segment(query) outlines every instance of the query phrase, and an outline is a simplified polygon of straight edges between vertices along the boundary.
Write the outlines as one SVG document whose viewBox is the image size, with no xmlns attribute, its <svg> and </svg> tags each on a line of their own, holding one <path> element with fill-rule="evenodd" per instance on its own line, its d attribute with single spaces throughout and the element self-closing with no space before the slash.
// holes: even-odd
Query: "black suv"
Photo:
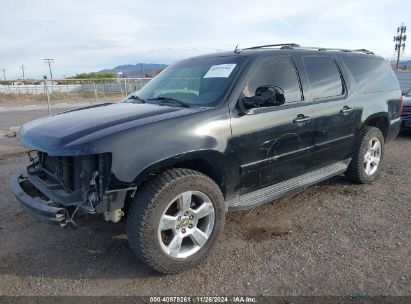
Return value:
<svg viewBox="0 0 411 304">
<path fill-rule="evenodd" d="M 401 117 L 402 120 L 401 131 L 411 131 L 411 89 L 404 93 L 403 94 L 402 98 L 403 106 Z"/>
<path fill-rule="evenodd" d="M 195 265 L 204 258 L 222 230 L 226 211 L 252 208 L 342 173 L 356 183 L 371 183 L 376 179 L 384 152 L 384 143 L 398 135 L 400 126 L 401 92 L 393 71 L 384 59 L 366 50 L 349 50 L 302 47 L 293 43 L 255 47 L 187 59 L 168 67 L 139 91 L 132 94 L 123 102 L 101 104 L 57 114 L 25 124 L 19 134 L 22 144 L 33 149 L 29 154 L 31 163 L 25 175 L 17 175 L 10 181 L 11 189 L 25 210 L 40 221 L 61 226 L 75 226 L 75 216 L 82 214 L 103 214 L 107 221 L 118 222 L 125 216 L 129 244 L 138 258 L 160 273 L 175 273 Z"/>
</svg>

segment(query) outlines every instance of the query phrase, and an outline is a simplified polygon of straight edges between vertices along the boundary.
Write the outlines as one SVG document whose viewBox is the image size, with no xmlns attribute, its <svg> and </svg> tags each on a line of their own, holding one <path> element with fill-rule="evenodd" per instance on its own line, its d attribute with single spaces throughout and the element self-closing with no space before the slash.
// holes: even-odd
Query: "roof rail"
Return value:
<svg viewBox="0 0 411 304">
<path fill-rule="evenodd" d="M 334 51 L 351 52 L 361 52 L 366 54 L 375 55 L 374 52 L 364 49 L 356 49 L 352 50 L 350 49 L 332 48 L 313 47 L 311 47 L 301 46 L 300 49 L 309 49 L 323 51 Z"/>
<path fill-rule="evenodd" d="M 356 49 L 351 51 L 356 52 L 362 52 L 368 54 L 375 55 L 375 53 L 366 49 Z"/>
<path fill-rule="evenodd" d="M 322 51 L 337 51 L 350 52 L 352 51 L 348 49 L 334 48 L 330 48 L 318 47 L 302 46 L 298 48 L 303 49 L 317 50 Z"/>
<path fill-rule="evenodd" d="M 353 52 L 362 52 L 362 53 L 374 55 L 375 54 L 371 51 L 364 49 L 356 49 L 352 50 L 348 49 L 334 48 L 313 47 L 305 46 L 301 46 L 295 43 L 285 43 L 283 44 L 277 44 L 265 45 L 250 47 L 242 49 L 238 49 L 240 48 L 236 47 L 235 52 L 238 53 L 244 50 L 251 50 L 263 48 L 275 47 L 279 47 L 282 49 L 305 49 L 323 51 L 332 51 Z"/>
<path fill-rule="evenodd" d="M 295 43 L 282 43 L 284 44 L 279 44 L 263 45 L 257 46 L 241 49 L 242 50 L 249 50 L 263 48 L 271 47 L 275 47 L 290 48 L 299 47 L 301 46 Z"/>
</svg>

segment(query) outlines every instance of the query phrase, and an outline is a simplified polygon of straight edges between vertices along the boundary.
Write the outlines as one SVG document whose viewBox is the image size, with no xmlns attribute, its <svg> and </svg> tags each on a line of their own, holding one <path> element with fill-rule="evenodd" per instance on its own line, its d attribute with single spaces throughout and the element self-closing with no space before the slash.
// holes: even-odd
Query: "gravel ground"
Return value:
<svg viewBox="0 0 411 304">
<path fill-rule="evenodd" d="M 12 174 L 23 171 L 26 164 L 26 157 L 20 154 L 0 154 L 0 294 L 11 295 L 228 295 L 236 294 L 259 295 L 349 295 L 353 296 L 370 295 L 411 295 L 410 239 L 411 195 L 411 135 L 401 135 L 387 146 L 385 159 L 380 178 L 373 185 L 353 185 L 341 177 L 336 177 L 318 185 L 250 211 L 228 214 L 224 233 L 204 264 L 197 268 L 178 275 L 161 276 L 153 272 L 136 260 L 128 246 L 123 223 L 116 224 L 104 222 L 101 218 L 91 217 L 81 220 L 81 226 L 77 231 L 61 229 L 37 222 L 24 213 L 8 189 L 8 182 Z"/>
</svg>

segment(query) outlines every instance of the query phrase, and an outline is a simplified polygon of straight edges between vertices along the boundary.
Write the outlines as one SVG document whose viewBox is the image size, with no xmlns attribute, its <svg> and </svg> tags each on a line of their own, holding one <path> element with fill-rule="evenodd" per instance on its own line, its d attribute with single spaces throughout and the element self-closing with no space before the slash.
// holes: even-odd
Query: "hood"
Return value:
<svg viewBox="0 0 411 304">
<path fill-rule="evenodd" d="M 194 108 L 186 108 L 167 106 L 162 106 L 154 104 L 114 103 L 107 103 L 68 111 L 32 121 L 22 126 L 19 136 L 22 144 L 31 148 L 49 153 L 51 155 L 64 155 L 68 153 L 63 148 L 71 143 L 87 136 L 88 140 L 92 141 L 105 136 L 141 125 L 198 111 Z"/>
</svg>

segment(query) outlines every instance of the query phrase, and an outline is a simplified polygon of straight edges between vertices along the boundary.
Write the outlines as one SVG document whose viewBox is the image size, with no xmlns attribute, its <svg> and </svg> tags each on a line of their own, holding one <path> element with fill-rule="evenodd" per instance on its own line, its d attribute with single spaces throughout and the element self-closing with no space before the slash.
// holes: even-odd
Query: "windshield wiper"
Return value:
<svg viewBox="0 0 411 304">
<path fill-rule="evenodd" d="M 127 100 L 133 100 L 133 103 L 137 103 L 137 102 L 134 101 L 139 101 L 138 103 L 142 103 L 146 103 L 146 100 L 136 95 L 130 95 Z"/>
<path fill-rule="evenodd" d="M 159 96 L 155 98 L 151 98 L 147 100 L 159 100 L 163 102 L 161 103 L 170 103 L 177 104 L 184 107 L 189 108 L 190 106 L 190 105 L 183 101 L 181 101 L 181 100 L 166 96 Z"/>
</svg>

